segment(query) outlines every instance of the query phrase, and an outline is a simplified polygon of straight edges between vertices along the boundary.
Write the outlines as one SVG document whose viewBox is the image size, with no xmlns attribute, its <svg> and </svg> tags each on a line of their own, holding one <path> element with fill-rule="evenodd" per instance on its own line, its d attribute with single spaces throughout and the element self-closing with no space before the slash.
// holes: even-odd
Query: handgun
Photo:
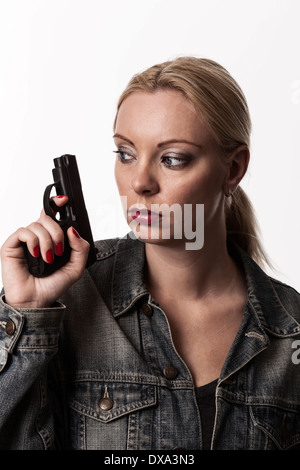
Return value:
<svg viewBox="0 0 300 470">
<path fill-rule="evenodd" d="M 94 244 L 92 233 L 83 195 L 80 177 L 75 155 L 66 154 L 54 159 L 54 167 L 52 171 L 54 183 L 46 187 L 43 199 L 43 204 L 45 213 L 58 223 L 64 232 L 64 251 L 62 256 L 54 255 L 54 260 L 51 264 L 44 261 L 40 255 L 38 258 L 33 257 L 29 252 L 27 245 L 23 243 L 27 258 L 29 272 L 36 277 L 44 277 L 49 275 L 67 263 L 70 259 L 71 251 L 66 233 L 69 227 L 73 226 L 82 238 L 89 242 L 90 246 L 86 267 L 92 265 L 96 259 L 96 250 Z M 51 192 L 54 186 L 58 195 L 64 195 L 68 196 L 68 202 L 62 207 L 58 207 L 51 198 Z"/>
</svg>

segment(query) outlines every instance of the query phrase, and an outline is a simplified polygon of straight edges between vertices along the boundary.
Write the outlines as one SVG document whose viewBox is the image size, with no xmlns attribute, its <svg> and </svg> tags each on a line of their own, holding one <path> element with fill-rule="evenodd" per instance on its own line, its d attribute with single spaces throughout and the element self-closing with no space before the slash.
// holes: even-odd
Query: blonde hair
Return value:
<svg viewBox="0 0 300 470">
<path fill-rule="evenodd" d="M 209 126 L 221 150 L 222 157 L 226 162 L 230 163 L 234 151 L 241 145 L 245 145 L 250 149 L 251 121 L 248 106 L 242 90 L 226 69 L 214 61 L 208 59 L 192 57 L 180 57 L 174 60 L 155 65 L 140 73 L 134 75 L 120 97 L 118 102 L 115 126 L 119 108 L 122 103 L 131 93 L 139 91 L 153 92 L 159 89 L 174 89 L 184 94 L 193 104 L 197 113 Z M 239 185 L 231 198 L 225 198 L 225 207 L 227 236 L 232 239 L 256 261 L 260 264 L 268 261 L 258 236 L 258 226 L 252 204 L 243 189 Z"/>
</svg>

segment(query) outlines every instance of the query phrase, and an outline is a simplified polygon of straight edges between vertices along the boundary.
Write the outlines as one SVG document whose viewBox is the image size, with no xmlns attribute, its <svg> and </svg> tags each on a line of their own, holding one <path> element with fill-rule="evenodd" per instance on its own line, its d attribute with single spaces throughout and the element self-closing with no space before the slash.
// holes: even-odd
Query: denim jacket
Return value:
<svg viewBox="0 0 300 470">
<path fill-rule="evenodd" d="M 196 450 L 202 448 L 201 418 L 196 400 L 194 384 L 190 372 L 174 347 L 167 318 L 157 302 L 151 297 L 143 283 L 144 244 L 129 237 L 97 242 L 98 257 L 96 262 L 53 308 L 36 310 L 14 309 L 5 304 L 5 296 L 0 300 L 0 449 L 88 449 L 167 450 L 181 448 Z M 243 265 L 248 288 L 248 300 L 244 310 L 242 323 L 223 366 L 216 389 L 216 412 L 211 445 L 211 449 L 300 449 L 300 353 L 300 296 L 294 289 L 270 278 L 241 249 L 235 248 L 232 255 Z"/>
</svg>

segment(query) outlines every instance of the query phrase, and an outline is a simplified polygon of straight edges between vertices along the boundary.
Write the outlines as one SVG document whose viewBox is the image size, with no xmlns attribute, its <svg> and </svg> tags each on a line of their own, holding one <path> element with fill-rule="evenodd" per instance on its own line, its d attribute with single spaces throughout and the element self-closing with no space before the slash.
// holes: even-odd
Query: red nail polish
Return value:
<svg viewBox="0 0 300 470">
<path fill-rule="evenodd" d="M 77 238 L 80 238 L 80 236 L 77 231 L 76 231 L 74 227 L 72 227 L 72 230 L 74 234 Z"/>
<path fill-rule="evenodd" d="M 58 256 L 62 256 L 63 254 L 63 244 L 60 242 L 59 241 L 56 245 L 56 253 Z"/>
<path fill-rule="evenodd" d="M 46 259 L 48 263 L 52 264 L 54 260 L 54 258 L 52 249 L 49 249 L 46 253 Z"/>
<path fill-rule="evenodd" d="M 37 247 L 34 247 L 33 251 L 34 253 L 34 257 L 37 258 L 41 255 L 40 254 L 39 246 L 35 246 Z"/>
<path fill-rule="evenodd" d="M 56 197 L 60 198 L 67 197 L 64 195 L 59 195 Z"/>
</svg>

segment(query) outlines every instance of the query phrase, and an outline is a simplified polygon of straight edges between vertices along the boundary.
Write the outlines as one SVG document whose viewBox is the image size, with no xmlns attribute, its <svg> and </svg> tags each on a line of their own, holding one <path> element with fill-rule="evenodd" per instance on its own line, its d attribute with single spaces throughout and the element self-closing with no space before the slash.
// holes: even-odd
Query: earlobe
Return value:
<svg viewBox="0 0 300 470">
<path fill-rule="evenodd" d="M 250 157 L 250 153 L 248 147 L 245 145 L 241 145 L 232 154 L 230 163 L 228 167 L 228 171 L 223 185 L 223 191 L 226 197 L 230 197 L 234 192 L 247 171 L 248 166 Z"/>
</svg>

